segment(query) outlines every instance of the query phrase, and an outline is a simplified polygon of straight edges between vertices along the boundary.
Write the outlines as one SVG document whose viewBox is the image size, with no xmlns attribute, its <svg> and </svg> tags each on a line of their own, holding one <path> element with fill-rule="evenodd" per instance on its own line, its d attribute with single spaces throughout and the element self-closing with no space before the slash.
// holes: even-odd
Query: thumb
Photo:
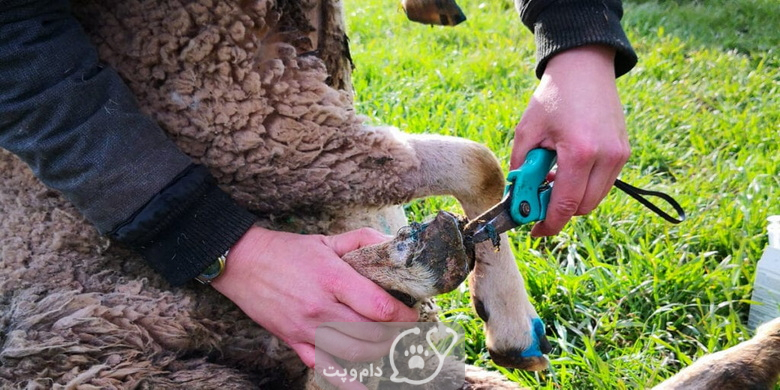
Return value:
<svg viewBox="0 0 780 390">
<path fill-rule="evenodd" d="M 369 228 L 361 228 L 352 231 L 332 236 L 325 236 L 326 243 L 339 257 L 343 256 L 347 253 L 360 248 L 385 242 L 393 238 L 383 234 L 376 230 Z"/>
<path fill-rule="evenodd" d="M 301 359 L 306 366 L 310 368 L 314 368 L 315 364 L 315 347 L 308 343 L 289 343 L 290 346 L 296 353 Z"/>
<path fill-rule="evenodd" d="M 537 95 L 537 91 L 544 86 L 540 84 L 529 101 L 528 105 L 514 131 L 514 136 L 511 159 L 510 160 L 510 169 L 517 169 L 525 160 L 527 154 L 531 149 L 542 147 L 553 150 L 554 149 L 554 142 L 550 139 L 549 118 L 549 114 L 545 108 L 543 103 Z"/>
<path fill-rule="evenodd" d="M 526 129 L 528 120 L 524 117 L 516 127 L 515 132 L 512 149 L 512 152 L 510 160 L 510 170 L 516 169 L 524 163 L 527 153 L 531 150 L 540 146 L 540 142 L 531 132 Z"/>
</svg>

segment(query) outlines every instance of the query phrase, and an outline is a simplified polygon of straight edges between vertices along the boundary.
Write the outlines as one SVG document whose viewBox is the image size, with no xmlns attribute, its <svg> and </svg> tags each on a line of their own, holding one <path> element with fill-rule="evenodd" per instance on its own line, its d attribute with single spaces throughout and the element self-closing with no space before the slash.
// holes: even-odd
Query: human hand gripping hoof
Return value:
<svg viewBox="0 0 780 390">
<path fill-rule="evenodd" d="M 423 224 L 417 224 L 401 229 L 395 238 L 388 242 L 366 247 L 348 253 L 342 258 L 362 275 L 368 278 L 410 307 L 420 300 L 451 291 L 461 284 L 466 278 L 469 272 L 470 257 L 465 248 L 461 232 L 463 221 L 451 213 L 440 211 L 433 221 Z"/>
</svg>

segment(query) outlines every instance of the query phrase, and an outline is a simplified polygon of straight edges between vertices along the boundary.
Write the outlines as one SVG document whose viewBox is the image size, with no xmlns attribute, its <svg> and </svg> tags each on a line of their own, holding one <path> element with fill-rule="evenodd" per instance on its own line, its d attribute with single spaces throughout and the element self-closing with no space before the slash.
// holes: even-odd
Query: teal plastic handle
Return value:
<svg viewBox="0 0 780 390">
<path fill-rule="evenodd" d="M 511 201 L 510 214 L 515 223 L 522 224 L 545 220 L 551 189 L 539 190 L 556 161 L 556 152 L 544 149 L 533 149 L 527 154 L 525 162 L 518 169 L 510 171 L 506 179 L 511 183 L 506 189 L 511 192 Z"/>
</svg>

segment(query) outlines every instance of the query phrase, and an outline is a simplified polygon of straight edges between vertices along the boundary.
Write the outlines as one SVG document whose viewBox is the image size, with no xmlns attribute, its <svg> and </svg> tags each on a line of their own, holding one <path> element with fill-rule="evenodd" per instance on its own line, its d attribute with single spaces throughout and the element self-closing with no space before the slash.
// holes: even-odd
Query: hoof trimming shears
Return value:
<svg viewBox="0 0 780 390">
<path fill-rule="evenodd" d="M 526 223 L 541 221 L 545 219 L 553 185 L 546 180 L 548 174 L 556 163 L 556 152 L 544 149 L 533 149 L 527 154 L 525 162 L 518 169 L 510 171 L 507 177 L 509 184 L 506 189 L 505 195 L 501 202 L 468 223 L 464 228 L 464 236 L 470 238 L 472 245 L 489 239 L 493 242 L 494 246 L 498 246 L 498 235 Z M 684 209 L 670 196 L 661 192 L 644 190 L 630 185 L 620 180 L 616 180 L 614 185 L 671 223 L 679 223 L 686 219 Z M 643 196 L 656 196 L 668 202 L 678 214 L 678 218 L 672 217 Z"/>
</svg>

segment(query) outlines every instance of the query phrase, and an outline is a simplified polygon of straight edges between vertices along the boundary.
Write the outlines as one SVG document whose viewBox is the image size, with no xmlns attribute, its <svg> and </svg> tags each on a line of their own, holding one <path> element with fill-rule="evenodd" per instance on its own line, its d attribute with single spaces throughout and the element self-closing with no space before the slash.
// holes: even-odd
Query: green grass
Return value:
<svg viewBox="0 0 780 390">
<path fill-rule="evenodd" d="M 575 218 L 558 236 L 533 240 L 524 226 L 511 234 L 518 266 L 526 278 L 528 291 L 552 338 L 551 369 L 536 375 L 494 367 L 488 358 L 479 321 L 468 307 L 468 294 L 459 290 L 439 299 L 450 317 L 463 320 L 469 333 L 467 345 L 470 362 L 500 370 L 526 387 L 546 389 L 645 389 L 667 378 L 698 357 L 739 343 L 752 335 L 746 327 L 754 268 L 766 243 L 766 215 L 780 214 L 780 53 L 776 52 L 780 36 L 780 4 L 775 0 L 627 1 L 624 26 L 641 59 L 637 68 L 619 80 L 633 152 L 621 176 L 629 183 L 670 193 L 686 208 L 690 218 L 681 225 L 668 225 L 627 196 L 615 190 L 590 216 Z M 487 144 L 507 166 L 513 130 L 537 82 L 533 75 L 533 38 L 520 22 L 510 1 L 460 0 L 469 20 L 456 28 L 430 27 L 407 22 L 400 5 L 388 0 L 363 0 L 345 3 L 355 69 L 354 80 L 358 110 L 376 122 L 392 124 L 410 133 L 437 133 L 460 136 Z M 454 200 L 444 197 L 413 202 L 406 207 L 411 217 L 421 221 L 441 209 L 460 210 Z"/>
</svg>

